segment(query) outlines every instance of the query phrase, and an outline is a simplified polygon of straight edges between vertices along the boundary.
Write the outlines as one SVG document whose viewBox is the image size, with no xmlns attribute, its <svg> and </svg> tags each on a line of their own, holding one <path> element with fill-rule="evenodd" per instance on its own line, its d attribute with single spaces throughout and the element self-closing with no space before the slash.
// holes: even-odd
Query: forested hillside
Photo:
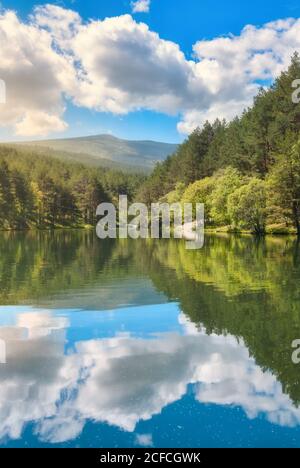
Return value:
<svg viewBox="0 0 300 468">
<path fill-rule="evenodd" d="M 20 146 L 41 154 L 47 154 L 64 161 L 75 162 L 80 162 L 92 167 L 105 167 L 111 169 L 116 169 L 128 172 L 150 173 L 154 168 L 156 163 L 165 160 L 167 156 L 173 153 L 176 149 L 178 145 L 151 141 L 133 141 L 121 139 L 111 135 L 95 135 L 95 136 L 50 140 L 28 142 L 15 144 L 17 148 Z"/>
<path fill-rule="evenodd" d="M 91 168 L 77 164 L 65 163 L 44 155 L 39 155 L 35 153 L 5 146 L 0 146 L 0 229 L 14 229 L 70 227 L 75 227 L 94 224 L 96 207 L 101 202 L 116 199 L 119 193 L 127 194 L 130 199 L 134 196 L 136 188 L 144 179 L 141 175 L 124 174 L 120 171 Z"/>
<path fill-rule="evenodd" d="M 282 73 L 269 89 L 261 89 L 255 100 L 252 107 L 244 111 L 243 115 L 229 123 L 218 120 L 211 124 L 207 122 L 202 128 L 196 129 L 171 157 L 164 162 L 157 165 L 152 175 L 141 188 L 138 194 L 138 199 L 147 203 L 160 199 L 169 201 L 204 202 L 206 207 L 206 224 L 214 226 L 230 225 L 231 229 L 248 229 L 260 233 L 266 231 L 266 224 L 280 228 L 293 226 L 300 234 L 300 143 L 299 139 L 300 121 L 300 104 L 296 104 L 292 101 L 293 81 L 300 78 L 300 64 L 299 55 L 295 52 L 288 70 Z"/>
</svg>

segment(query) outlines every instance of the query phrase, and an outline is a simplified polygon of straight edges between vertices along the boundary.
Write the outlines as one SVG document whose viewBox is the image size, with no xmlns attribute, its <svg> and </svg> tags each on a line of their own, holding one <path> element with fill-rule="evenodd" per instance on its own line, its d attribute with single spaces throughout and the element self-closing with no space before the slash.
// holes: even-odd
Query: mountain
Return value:
<svg viewBox="0 0 300 468">
<path fill-rule="evenodd" d="M 96 167 L 104 167 L 124 169 L 128 171 L 149 172 L 153 169 L 156 163 L 165 160 L 167 156 L 175 152 L 178 145 L 152 141 L 135 141 L 125 140 L 109 135 L 98 135 L 92 136 L 72 138 L 14 143 L 16 146 L 34 150 L 39 153 L 46 153 L 60 159 L 79 162 Z"/>
</svg>

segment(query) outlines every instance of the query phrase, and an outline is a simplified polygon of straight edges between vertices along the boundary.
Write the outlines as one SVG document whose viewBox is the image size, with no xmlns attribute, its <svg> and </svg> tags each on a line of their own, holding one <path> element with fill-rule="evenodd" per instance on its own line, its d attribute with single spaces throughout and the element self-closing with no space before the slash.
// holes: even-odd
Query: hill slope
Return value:
<svg viewBox="0 0 300 468">
<path fill-rule="evenodd" d="M 177 149 L 177 145 L 152 141 L 134 141 L 124 140 L 108 135 L 91 136 L 74 138 L 16 143 L 14 145 L 31 148 L 40 153 L 46 153 L 60 159 L 80 162 L 94 166 L 114 167 L 120 169 L 133 170 L 141 172 L 148 172 L 152 170 L 156 163 L 164 160 Z"/>
</svg>

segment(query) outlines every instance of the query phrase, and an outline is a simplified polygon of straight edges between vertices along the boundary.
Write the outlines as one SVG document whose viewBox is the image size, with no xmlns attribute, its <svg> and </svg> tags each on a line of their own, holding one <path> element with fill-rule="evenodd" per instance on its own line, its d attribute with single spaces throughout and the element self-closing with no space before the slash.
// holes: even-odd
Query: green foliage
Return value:
<svg viewBox="0 0 300 468">
<path fill-rule="evenodd" d="M 178 149 L 175 154 L 169 157 L 163 162 L 158 164 L 151 175 L 146 181 L 138 192 L 137 199 L 148 204 L 159 199 L 167 193 L 173 190 L 178 182 L 182 182 L 185 186 L 209 174 L 210 173 L 209 164 L 205 159 L 207 153 L 211 145 L 213 145 L 214 136 L 219 135 L 224 128 L 225 124 L 217 120 L 213 125 L 207 122 L 204 124 L 203 129 L 196 129 Z"/>
<path fill-rule="evenodd" d="M 186 189 L 183 195 L 182 200 L 183 203 L 193 203 L 194 207 L 196 203 L 203 203 L 205 206 L 205 221 L 210 223 L 211 213 L 211 195 L 214 189 L 216 181 L 214 177 L 207 177 L 203 179 L 195 182 L 189 185 Z"/>
<path fill-rule="evenodd" d="M 204 203 L 205 207 L 205 217 L 207 225 L 224 225 L 231 224 L 235 227 L 261 233 L 264 232 L 266 216 L 266 197 L 265 182 L 257 178 L 251 178 L 244 176 L 236 169 L 229 167 L 224 170 L 217 171 L 214 175 L 195 182 L 187 187 L 182 198 L 182 202 L 199 203 Z"/>
<path fill-rule="evenodd" d="M 228 211 L 228 201 L 229 197 L 235 190 L 241 186 L 243 182 L 243 178 L 239 170 L 229 167 L 215 175 L 215 187 L 211 194 L 210 198 L 211 216 L 215 224 L 219 225 L 224 224 L 228 224 L 231 220 Z"/>
<path fill-rule="evenodd" d="M 174 203 L 181 202 L 183 196 L 186 188 L 184 183 L 182 182 L 178 182 L 176 185 L 174 190 L 168 193 L 163 197 L 162 196 L 161 202 L 166 202 L 170 204 Z"/>
<path fill-rule="evenodd" d="M 280 157 L 271 172 L 268 178 L 268 188 L 271 210 L 278 208 L 282 209 L 282 214 L 288 219 L 292 220 L 298 234 L 300 234 L 300 139 L 292 148 L 292 150 Z"/>
<path fill-rule="evenodd" d="M 104 201 L 115 200 L 119 194 L 126 194 L 131 200 L 134 196 L 136 188 L 144 181 L 144 176 L 123 173 L 118 171 L 95 168 L 89 168 L 78 164 L 62 162 L 44 155 L 39 155 L 31 152 L 8 147 L 3 145 L 0 149 L 0 229 L 26 229 L 30 228 L 51 229 L 58 227 L 75 227 L 95 224 L 95 214 L 97 205 Z"/>
<path fill-rule="evenodd" d="M 207 177 L 197 181 L 189 185 L 184 192 L 182 198 L 182 202 L 187 203 L 206 203 L 214 188 L 215 184 L 215 177 Z"/>
<path fill-rule="evenodd" d="M 256 178 L 252 178 L 247 184 L 243 185 L 230 194 L 228 198 L 228 214 L 232 223 L 238 227 L 249 229 L 257 234 L 263 233 L 265 232 L 266 218 L 266 198 L 265 181 Z"/>
</svg>

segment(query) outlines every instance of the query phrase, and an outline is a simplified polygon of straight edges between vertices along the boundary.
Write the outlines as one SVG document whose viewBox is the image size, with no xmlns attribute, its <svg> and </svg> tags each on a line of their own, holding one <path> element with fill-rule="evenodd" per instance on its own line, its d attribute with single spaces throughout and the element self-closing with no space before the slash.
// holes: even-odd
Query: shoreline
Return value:
<svg viewBox="0 0 300 468">
<path fill-rule="evenodd" d="M 215 227 L 217 228 L 209 227 L 204 229 L 204 234 L 215 234 L 238 235 L 244 235 L 256 237 L 276 236 L 287 236 L 300 237 L 300 234 L 297 235 L 296 229 L 292 228 L 284 228 L 274 229 L 273 227 L 269 226 L 266 227 L 266 232 L 258 234 L 252 231 L 248 230 L 236 229 L 226 226 L 222 227 Z M 0 229 L 0 233 L 16 233 L 39 232 L 71 231 L 75 230 L 86 231 L 90 231 L 97 228 L 95 227 L 97 226 L 88 225 L 84 226 L 62 226 L 51 228 L 37 228 L 15 229 Z M 186 230 L 188 231 L 188 235 L 195 231 L 190 229 L 190 225 L 187 229 L 184 225 L 183 227 L 184 233 L 183 237 L 185 238 Z"/>
</svg>

